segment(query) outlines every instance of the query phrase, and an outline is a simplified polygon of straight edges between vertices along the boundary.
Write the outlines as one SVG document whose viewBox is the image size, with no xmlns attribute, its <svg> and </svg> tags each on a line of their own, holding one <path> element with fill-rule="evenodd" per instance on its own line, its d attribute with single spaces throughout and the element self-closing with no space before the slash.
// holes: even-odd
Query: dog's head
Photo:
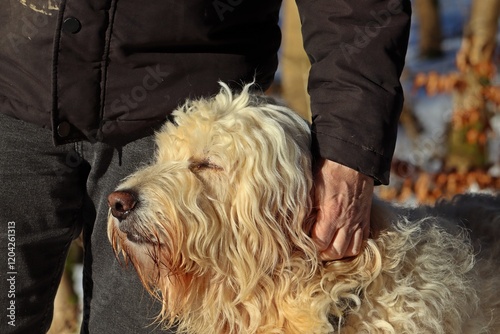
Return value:
<svg viewBox="0 0 500 334">
<path fill-rule="evenodd" d="M 156 137 L 157 152 L 153 163 L 130 176 L 109 197 L 110 210 L 108 234 L 115 250 L 131 260 L 143 282 L 152 292 L 158 291 L 164 303 L 163 317 L 172 319 L 201 308 L 201 304 L 222 299 L 215 294 L 226 293 L 229 303 L 243 303 L 257 289 L 266 289 L 262 278 L 278 275 L 284 270 L 283 263 L 290 263 L 290 258 L 299 252 L 302 257 L 315 258 L 316 252 L 313 244 L 307 236 L 309 227 L 306 221 L 311 209 L 310 191 L 312 186 L 309 125 L 287 108 L 270 103 L 249 93 L 250 85 L 245 86 L 241 93 L 234 95 L 226 85 L 222 84 L 221 92 L 212 99 L 204 99 L 188 102 L 173 113 L 175 122 L 166 123 Z"/>
</svg>

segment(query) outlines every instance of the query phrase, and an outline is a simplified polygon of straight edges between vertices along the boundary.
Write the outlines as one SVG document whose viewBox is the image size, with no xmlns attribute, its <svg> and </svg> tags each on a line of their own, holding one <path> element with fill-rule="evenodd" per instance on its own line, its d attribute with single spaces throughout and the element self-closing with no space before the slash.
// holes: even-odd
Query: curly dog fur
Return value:
<svg viewBox="0 0 500 334">
<path fill-rule="evenodd" d="M 497 293 L 500 283 L 500 198 L 486 195 L 462 195 L 449 202 L 440 202 L 435 207 L 399 208 L 377 201 L 373 203 L 371 236 L 359 257 L 322 263 L 308 234 L 314 217 L 311 197 L 312 177 L 311 137 L 308 124 L 288 109 L 249 93 L 250 85 L 237 95 L 222 83 L 221 93 L 213 98 L 190 101 L 174 112 L 175 122 L 165 124 L 156 137 L 158 149 L 153 163 L 139 170 L 124 181 L 110 197 L 109 237 L 117 254 L 132 262 L 146 288 L 162 301 L 163 308 L 159 317 L 165 327 L 178 326 L 178 332 L 197 333 L 471 333 L 500 333 L 500 298 Z"/>
</svg>

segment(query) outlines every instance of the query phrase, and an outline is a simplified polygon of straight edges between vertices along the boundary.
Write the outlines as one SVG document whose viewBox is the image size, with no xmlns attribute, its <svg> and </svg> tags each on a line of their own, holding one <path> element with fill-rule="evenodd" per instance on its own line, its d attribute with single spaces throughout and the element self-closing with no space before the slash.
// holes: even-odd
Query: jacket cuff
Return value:
<svg viewBox="0 0 500 334">
<path fill-rule="evenodd" d="M 312 137 L 312 151 L 315 159 L 322 158 L 330 160 L 348 167 L 373 178 L 376 185 L 385 185 L 389 184 L 390 174 L 390 169 L 392 156 L 385 156 L 373 151 L 368 148 L 346 141 L 340 138 L 333 137 L 316 129 L 313 124 Z"/>
</svg>

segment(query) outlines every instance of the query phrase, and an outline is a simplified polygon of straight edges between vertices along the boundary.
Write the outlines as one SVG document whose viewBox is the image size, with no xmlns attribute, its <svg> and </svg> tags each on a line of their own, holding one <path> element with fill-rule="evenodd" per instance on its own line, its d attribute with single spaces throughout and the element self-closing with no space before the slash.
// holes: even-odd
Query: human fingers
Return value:
<svg viewBox="0 0 500 334">
<path fill-rule="evenodd" d="M 335 221 L 331 210 L 318 209 L 315 223 L 312 227 L 311 232 L 311 237 L 313 241 L 316 245 L 319 253 L 327 250 L 331 245 L 337 230 L 336 224 L 331 223 Z"/>
<path fill-rule="evenodd" d="M 319 255 L 322 261 L 329 261 L 338 260 L 344 258 L 351 242 L 352 234 L 348 230 L 344 228 L 339 228 L 336 232 L 327 248 L 321 251 Z"/>
<path fill-rule="evenodd" d="M 362 251 L 363 241 L 368 239 L 370 231 L 370 217 L 371 205 L 368 205 L 362 217 L 361 216 L 362 221 L 360 225 L 354 232 L 350 240 L 349 246 L 347 248 L 344 254 L 344 257 L 349 257 L 356 256 Z"/>
<path fill-rule="evenodd" d="M 336 260 L 357 255 L 361 252 L 364 240 L 368 239 L 370 230 L 370 209 L 371 205 L 368 205 L 363 213 L 359 217 L 344 223 L 341 227 L 337 227 L 332 223 L 326 224 L 331 227 L 335 227 L 322 242 L 322 247 L 317 249 L 319 250 L 321 260 L 326 261 Z M 330 234 L 332 239 L 328 239 Z M 318 228 L 319 233 L 322 231 Z M 328 246 L 324 245 L 328 242 Z"/>
</svg>

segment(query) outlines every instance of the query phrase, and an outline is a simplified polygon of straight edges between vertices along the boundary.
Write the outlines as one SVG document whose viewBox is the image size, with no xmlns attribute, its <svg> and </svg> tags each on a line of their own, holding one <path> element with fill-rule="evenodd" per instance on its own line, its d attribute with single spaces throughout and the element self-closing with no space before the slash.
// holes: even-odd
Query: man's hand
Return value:
<svg viewBox="0 0 500 334">
<path fill-rule="evenodd" d="M 314 185 L 315 189 L 314 204 L 317 211 L 316 221 L 312 228 L 311 235 L 318 248 L 321 259 L 325 261 L 330 260 L 335 260 L 357 255 L 361 249 L 363 240 L 368 238 L 370 227 L 370 214 L 373 192 L 374 182 L 372 178 L 349 168 L 329 160 L 322 160 L 314 178 Z"/>
</svg>

